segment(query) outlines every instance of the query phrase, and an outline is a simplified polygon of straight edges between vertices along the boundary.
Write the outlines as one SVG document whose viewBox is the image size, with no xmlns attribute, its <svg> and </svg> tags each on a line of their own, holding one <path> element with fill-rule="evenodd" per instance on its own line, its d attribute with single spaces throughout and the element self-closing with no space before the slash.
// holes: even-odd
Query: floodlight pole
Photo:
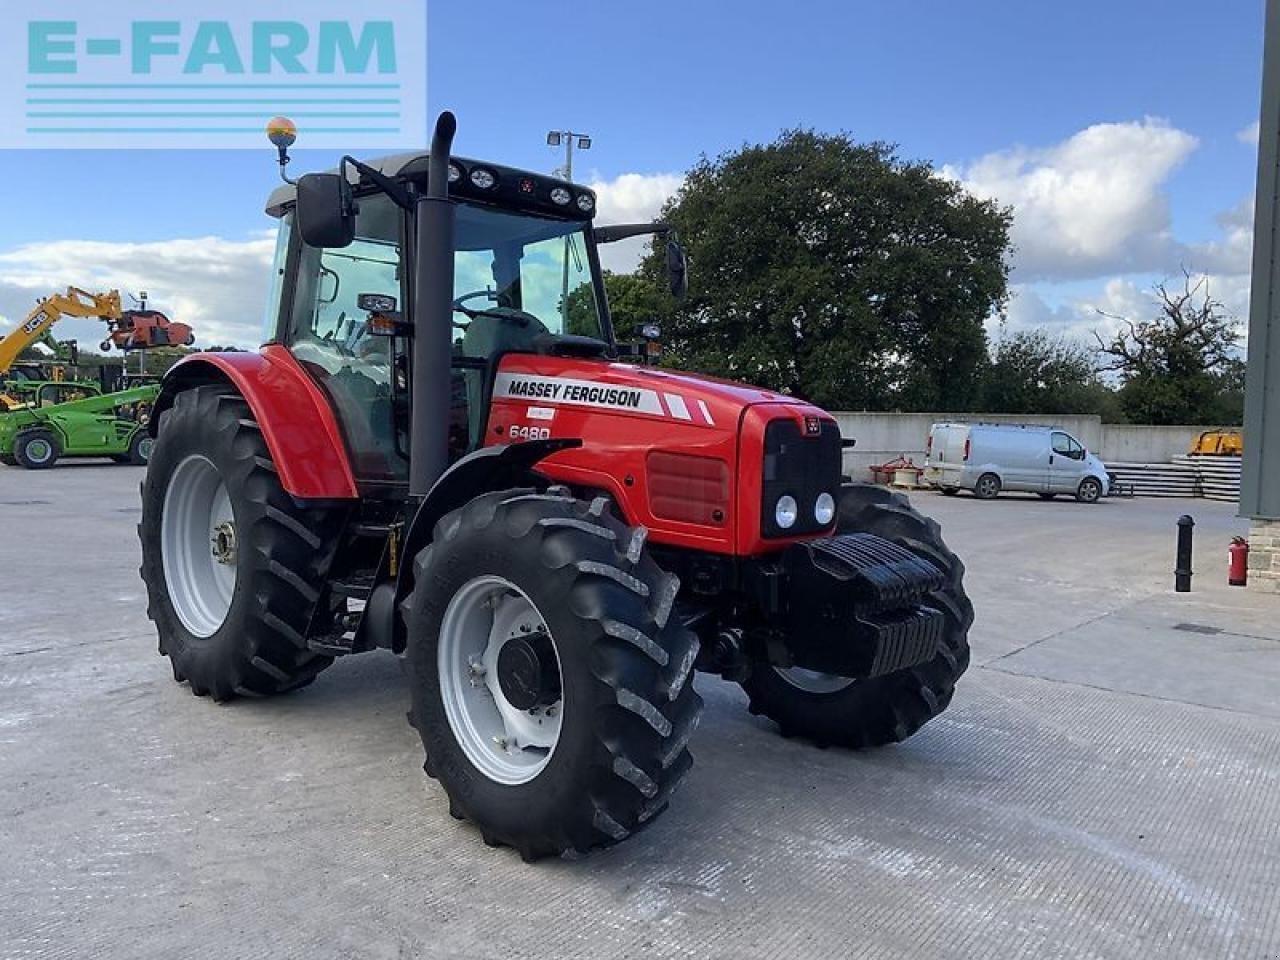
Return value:
<svg viewBox="0 0 1280 960">
<path fill-rule="evenodd" d="M 583 149 L 589 149 L 592 142 L 590 134 L 565 130 L 559 131 L 550 131 L 548 135 L 548 143 L 553 145 L 555 136 L 562 139 L 565 147 L 565 161 L 563 172 L 565 181 L 573 181 L 573 150 L 575 138 L 581 143 Z M 563 332 L 568 332 L 568 308 L 569 268 L 571 239 L 566 236 L 564 243 L 561 308 L 563 328 Z"/>
</svg>

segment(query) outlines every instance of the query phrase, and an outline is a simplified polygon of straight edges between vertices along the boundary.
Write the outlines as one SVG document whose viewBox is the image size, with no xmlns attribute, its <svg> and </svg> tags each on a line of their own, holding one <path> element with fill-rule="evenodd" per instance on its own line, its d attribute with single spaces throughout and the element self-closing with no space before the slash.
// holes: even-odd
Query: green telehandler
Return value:
<svg viewBox="0 0 1280 960">
<path fill-rule="evenodd" d="M 65 402 L 42 405 L 61 384 L 47 383 L 41 385 L 33 406 L 9 411 L 0 417 L 0 462 L 10 466 L 19 465 L 29 469 L 47 469 L 64 457 L 89 458 L 109 458 L 119 463 L 143 465 L 149 458 L 152 441 L 146 429 L 152 405 L 160 390 L 159 383 L 149 383 L 114 392 L 95 395 Z"/>
</svg>

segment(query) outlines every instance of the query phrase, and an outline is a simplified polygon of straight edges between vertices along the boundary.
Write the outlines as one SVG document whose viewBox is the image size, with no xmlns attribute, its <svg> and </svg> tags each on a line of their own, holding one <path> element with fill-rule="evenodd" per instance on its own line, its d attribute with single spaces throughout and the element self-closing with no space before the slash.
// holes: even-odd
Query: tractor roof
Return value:
<svg viewBox="0 0 1280 960">
<path fill-rule="evenodd" d="M 543 174 L 455 156 L 451 158 L 451 166 L 458 168 L 460 174 L 455 181 L 451 176 L 450 193 L 460 198 L 514 208 L 522 208 L 541 215 L 549 215 L 571 220 L 589 220 L 596 214 L 596 196 L 589 188 Z M 385 176 L 426 181 L 430 155 L 424 151 L 391 155 L 364 162 Z M 297 188 L 287 184 L 276 188 L 271 194 L 266 205 L 266 212 L 277 219 L 296 203 Z M 483 188 L 473 183 L 472 174 L 481 169 L 492 175 L 493 185 Z M 568 193 L 570 202 L 555 203 L 551 193 L 561 188 Z M 331 169 L 328 173 L 338 173 L 337 169 Z"/>
</svg>

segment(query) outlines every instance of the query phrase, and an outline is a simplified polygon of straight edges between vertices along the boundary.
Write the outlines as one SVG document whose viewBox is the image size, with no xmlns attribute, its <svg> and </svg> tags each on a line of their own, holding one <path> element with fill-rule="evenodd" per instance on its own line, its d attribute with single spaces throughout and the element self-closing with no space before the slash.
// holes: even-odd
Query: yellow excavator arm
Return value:
<svg viewBox="0 0 1280 960">
<path fill-rule="evenodd" d="M 121 296 L 115 289 L 105 294 L 94 294 L 76 287 L 68 287 L 67 291 L 41 300 L 20 325 L 0 340 L 0 376 L 6 372 L 25 349 L 43 338 L 63 316 L 102 318 L 109 321 L 119 320 L 122 316 Z"/>
</svg>

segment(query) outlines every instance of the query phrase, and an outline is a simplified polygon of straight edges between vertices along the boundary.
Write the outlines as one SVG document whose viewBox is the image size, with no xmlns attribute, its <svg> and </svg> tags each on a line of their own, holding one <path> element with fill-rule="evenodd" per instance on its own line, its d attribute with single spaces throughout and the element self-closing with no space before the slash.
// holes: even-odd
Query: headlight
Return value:
<svg viewBox="0 0 1280 960">
<path fill-rule="evenodd" d="M 825 526 L 831 523 L 835 515 L 835 501 L 831 494 L 824 492 L 818 496 L 815 503 L 814 510 L 814 517 L 816 522 L 821 526 Z"/>
<path fill-rule="evenodd" d="M 556 187 L 550 192 L 550 197 L 554 203 L 561 206 L 568 205 L 571 200 L 571 195 L 569 191 L 562 187 Z"/>
<path fill-rule="evenodd" d="M 496 176 L 489 170 L 482 168 L 475 168 L 470 175 L 470 179 L 474 186 L 483 190 L 490 190 L 496 183 Z"/>
<path fill-rule="evenodd" d="M 777 502 L 775 508 L 775 520 L 779 529 L 789 529 L 795 524 L 798 517 L 798 506 L 795 498 L 790 495 L 783 495 Z"/>
<path fill-rule="evenodd" d="M 577 201 L 577 205 L 582 212 L 591 212 L 595 206 L 595 200 L 592 195 L 584 193 L 578 196 Z"/>
</svg>

